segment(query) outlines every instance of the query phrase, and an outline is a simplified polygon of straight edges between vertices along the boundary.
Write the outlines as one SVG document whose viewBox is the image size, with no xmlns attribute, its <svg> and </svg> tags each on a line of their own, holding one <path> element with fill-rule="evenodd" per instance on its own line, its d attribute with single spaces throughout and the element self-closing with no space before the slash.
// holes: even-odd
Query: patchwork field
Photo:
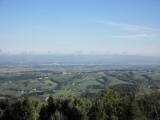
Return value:
<svg viewBox="0 0 160 120">
<path fill-rule="evenodd" d="M 94 97 L 95 94 L 107 88 L 117 89 L 117 88 L 121 89 L 125 88 L 129 89 L 134 88 L 139 89 L 143 89 L 144 93 L 146 91 L 147 93 L 153 91 L 153 89 L 159 89 L 160 87 L 160 70 L 158 69 L 138 69 L 140 70 L 132 69 L 117 69 L 119 70 L 113 69 L 115 70 L 112 69 L 108 70 L 102 70 L 88 71 L 82 72 L 82 70 L 80 71 L 66 71 L 44 70 L 18 71 L 10 72 L 4 72 L 0 72 L 0 99 L 12 98 L 13 99 L 18 97 L 29 96 L 44 100 L 50 95 L 52 95 L 56 97 L 66 96 L 71 95 L 79 97 L 83 97 L 87 96 Z M 143 93 L 138 93 L 141 94 Z"/>
</svg>

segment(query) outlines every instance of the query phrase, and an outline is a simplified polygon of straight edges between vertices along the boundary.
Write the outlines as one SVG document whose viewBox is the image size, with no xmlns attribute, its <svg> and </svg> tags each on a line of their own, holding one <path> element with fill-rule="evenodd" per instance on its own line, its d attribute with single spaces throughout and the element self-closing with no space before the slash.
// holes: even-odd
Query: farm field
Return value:
<svg viewBox="0 0 160 120">
<path fill-rule="evenodd" d="M 92 71 L 86 71 L 85 69 L 83 73 L 83 67 L 78 67 L 78 70 L 72 71 L 66 70 L 66 65 L 63 70 L 57 70 L 59 71 L 53 70 L 29 70 L 15 71 L 5 72 L 7 71 L 0 72 L 0 99 L 7 99 L 5 98 L 13 99 L 26 96 L 34 97 L 36 99 L 45 100 L 51 95 L 55 97 L 69 96 L 70 95 L 78 97 L 94 97 L 97 93 L 106 89 L 109 88 L 119 91 L 123 88 L 122 93 L 126 95 L 129 90 L 127 89 L 137 90 L 137 89 L 141 91 L 136 93 L 139 95 L 157 90 L 159 91 L 160 85 L 160 71 L 158 68 L 152 69 L 154 68 L 133 69 L 132 68 L 128 69 L 129 68 L 125 69 L 124 68 L 120 69 L 109 69 L 103 70 L 99 69 Z M 64 66 L 60 66 L 61 69 Z M 127 92 L 125 94 L 125 88 Z M 86 65 L 85 68 L 86 70 Z"/>
</svg>

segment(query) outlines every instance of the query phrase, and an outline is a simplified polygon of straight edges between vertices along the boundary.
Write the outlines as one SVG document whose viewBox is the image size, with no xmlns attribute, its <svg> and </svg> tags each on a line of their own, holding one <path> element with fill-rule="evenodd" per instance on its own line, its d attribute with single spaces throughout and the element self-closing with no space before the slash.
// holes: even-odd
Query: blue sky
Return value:
<svg viewBox="0 0 160 120">
<path fill-rule="evenodd" d="M 3 52 L 18 53 L 23 53 L 27 52 L 34 53 L 63 53 L 68 54 L 72 53 L 95 54 L 129 54 L 152 55 L 160 55 L 160 0 L 0 0 L 0 48 Z"/>
</svg>

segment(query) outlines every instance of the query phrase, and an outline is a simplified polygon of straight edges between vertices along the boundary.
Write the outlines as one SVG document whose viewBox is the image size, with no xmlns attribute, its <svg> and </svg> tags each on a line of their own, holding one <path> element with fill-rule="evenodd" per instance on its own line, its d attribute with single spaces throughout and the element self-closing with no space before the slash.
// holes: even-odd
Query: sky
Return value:
<svg viewBox="0 0 160 120">
<path fill-rule="evenodd" d="M 160 0 L 0 0 L 0 52 L 17 54 L 18 53 L 24 53 L 47 54 L 55 53 L 58 54 L 124 54 L 149 55 L 160 56 Z"/>
</svg>

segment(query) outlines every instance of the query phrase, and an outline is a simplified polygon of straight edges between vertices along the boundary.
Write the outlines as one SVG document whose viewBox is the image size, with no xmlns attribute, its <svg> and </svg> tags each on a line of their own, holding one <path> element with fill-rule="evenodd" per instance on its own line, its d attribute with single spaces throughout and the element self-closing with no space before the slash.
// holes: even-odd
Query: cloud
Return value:
<svg viewBox="0 0 160 120">
<path fill-rule="evenodd" d="M 148 38 L 152 38 L 152 35 L 150 34 L 132 34 L 128 35 L 121 35 L 113 36 L 113 38 L 127 39 L 141 39 Z"/>
<path fill-rule="evenodd" d="M 135 25 L 129 24 L 121 23 L 110 21 L 100 21 L 100 23 L 113 27 L 115 27 L 115 29 L 118 29 L 123 30 L 127 32 L 129 32 L 129 34 L 119 35 L 114 35 L 113 38 L 128 39 L 142 39 L 153 38 L 153 37 L 158 35 L 160 33 L 160 29 L 153 28 L 139 25 Z"/>
<path fill-rule="evenodd" d="M 138 25 L 134 25 L 122 23 L 112 22 L 106 22 L 107 24 L 115 27 L 118 27 L 125 30 L 130 31 L 144 32 L 150 33 L 155 32 L 158 30 L 156 29 L 155 29 L 148 27 Z"/>
</svg>

